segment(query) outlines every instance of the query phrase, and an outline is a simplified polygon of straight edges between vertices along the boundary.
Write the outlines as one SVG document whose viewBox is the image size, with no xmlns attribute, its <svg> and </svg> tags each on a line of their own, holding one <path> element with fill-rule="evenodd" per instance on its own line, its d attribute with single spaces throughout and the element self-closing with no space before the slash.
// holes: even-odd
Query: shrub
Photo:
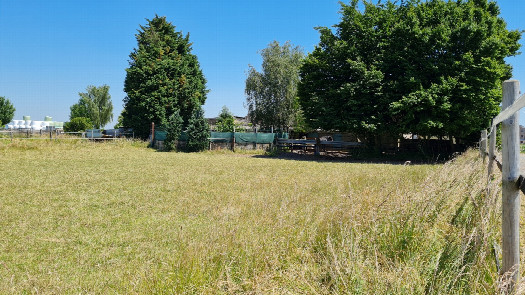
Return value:
<svg viewBox="0 0 525 295">
<path fill-rule="evenodd" d="M 90 129 L 93 125 L 90 119 L 85 117 L 78 117 L 71 119 L 71 121 L 65 123 L 64 126 L 64 131 L 67 132 L 78 132 L 83 131 L 87 129 Z"/>
<path fill-rule="evenodd" d="M 234 130 L 235 123 L 234 118 L 232 114 L 226 106 L 224 106 L 217 120 L 217 131 L 222 132 L 233 132 Z"/>
</svg>

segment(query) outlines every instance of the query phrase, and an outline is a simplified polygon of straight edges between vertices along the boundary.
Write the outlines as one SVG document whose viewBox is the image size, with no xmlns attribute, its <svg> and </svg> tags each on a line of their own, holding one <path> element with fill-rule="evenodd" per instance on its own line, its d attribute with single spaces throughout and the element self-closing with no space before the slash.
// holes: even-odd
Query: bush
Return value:
<svg viewBox="0 0 525 295">
<path fill-rule="evenodd" d="M 195 111 L 190 119 L 187 131 L 188 136 L 187 147 L 187 151 L 192 152 L 196 152 L 205 150 L 208 146 L 209 142 L 209 128 L 207 120 L 204 117 L 204 113 L 201 107 Z"/>
<path fill-rule="evenodd" d="M 93 125 L 90 119 L 85 117 L 78 117 L 71 119 L 71 121 L 64 124 L 64 131 L 67 132 L 79 132 L 84 131 L 91 128 Z"/>
</svg>

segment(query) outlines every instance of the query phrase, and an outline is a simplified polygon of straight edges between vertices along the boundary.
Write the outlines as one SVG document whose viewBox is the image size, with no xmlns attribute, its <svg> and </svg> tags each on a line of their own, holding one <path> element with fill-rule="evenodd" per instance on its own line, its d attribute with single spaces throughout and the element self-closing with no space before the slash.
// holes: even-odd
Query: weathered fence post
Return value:
<svg viewBox="0 0 525 295">
<path fill-rule="evenodd" d="M 274 144 L 275 140 L 274 129 L 273 125 L 271 128 L 272 139 L 273 138 L 272 142 L 270 144 L 270 149 L 273 149 Z"/>
<path fill-rule="evenodd" d="M 497 128 L 496 126 L 493 126 L 491 130 L 491 133 L 489 145 L 489 155 L 488 174 L 488 178 L 490 182 L 490 177 L 492 173 L 493 164 L 494 162 L 495 148 L 496 144 Z"/>
<path fill-rule="evenodd" d="M 233 128 L 233 132 L 231 144 L 231 149 L 234 153 L 235 151 L 235 134 L 236 130 L 235 125 Z"/>
<path fill-rule="evenodd" d="M 483 160 L 483 164 L 485 164 L 487 152 L 487 132 L 486 130 L 482 130 L 481 134 L 480 149 L 480 153 Z"/>
<path fill-rule="evenodd" d="M 517 112 L 502 122 L 502 225 L 502 251 L 503 257 L 502 270 L 502 274 L 507 273 L 509 281 L 507 292 L 511 292 L 516 282 L 517 284 L 519 277 L 519 234 L 520 192 L 517 183 L 520 174 L 519 167 L 519 155 L 520 151 L 519 144 L 519 112 Z M 512 105 L 519 96 L 519 81 L 513 80 L 508 80 L 503 83 L 503 95 L 502 108 L 503 110 Z"/>
<path fill-rule="evenodd" d="M 153 121 L 151 124 L 151 147 L 154 147 L 154 143 L 155 131 L 155 124 Z"/>
<path fill-rule="evenodd" d="M 259 149 L 258 148 L 257 141 L 257 127 L 255 127 L 255 150 Z"/>
</svg>

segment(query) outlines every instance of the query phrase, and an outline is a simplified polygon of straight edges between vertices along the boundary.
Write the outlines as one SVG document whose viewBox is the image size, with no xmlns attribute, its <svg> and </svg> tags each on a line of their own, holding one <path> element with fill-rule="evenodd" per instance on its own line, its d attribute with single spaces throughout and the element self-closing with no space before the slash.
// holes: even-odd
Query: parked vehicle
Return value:
<svg viewBox="0 0 525 295">
<path fill-rule="evenodd" d="M 102 131 L 99 129 L 88 129 L 85 134 L 86 138 L 102 138 L 103 136 Z"/>
<path fill-rule="evenodd" d="M 133 135 L 133 132 L 132 128 L 120 128 L 116 129 L 107 129 L 102 132 L 104 137 L 129 137 Z"/>
</svg>

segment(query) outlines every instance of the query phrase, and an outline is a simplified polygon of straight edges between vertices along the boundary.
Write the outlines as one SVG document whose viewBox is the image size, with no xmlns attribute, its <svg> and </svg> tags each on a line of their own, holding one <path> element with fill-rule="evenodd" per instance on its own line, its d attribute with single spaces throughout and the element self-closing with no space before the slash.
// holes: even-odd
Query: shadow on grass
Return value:
<svg viewBox="0 0 525 295">
<path fill-rule="evenodd" d="M 355 163 L 380 164 L 401 165 L 418 165 L 439 164 L 450 160 L 461 154 L 463 152 L 458 152 L 451 154 L 440 155 L 440 154 L 431 156 L 421 153 L 402 153 L 390 154 L 367 151 L 368 150 L 358 150 L 348 153 L 329 153 L 323 152 L 319 155 L 314 155 L 314 153 L 310 152 L 297 151 L 269 152 L 263 155 L 254 155 L 253 158 L 262 158 L 301 161 L 332 162 Z"/>
</svg>

